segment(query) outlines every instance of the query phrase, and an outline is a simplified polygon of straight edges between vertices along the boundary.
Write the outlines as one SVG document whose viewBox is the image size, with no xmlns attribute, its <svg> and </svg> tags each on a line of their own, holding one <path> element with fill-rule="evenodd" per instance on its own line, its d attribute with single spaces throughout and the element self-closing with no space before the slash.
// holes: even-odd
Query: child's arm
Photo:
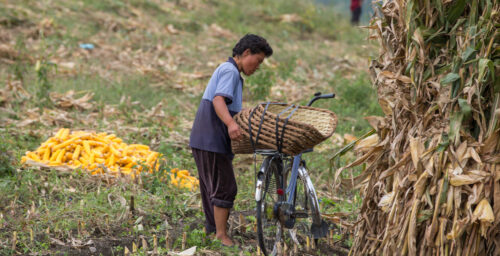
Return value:
<svg viewBox="0 0 500 256">
<path fill-rule="evenodd" d="M 214 108 L 217 115 L 223 122 L 228 128 L 228 132 L 231 139 L 234 140 L 238 140 L 241 136 L 241 132 L 239 127 L 230 114 L 223 96 L 215 96 L 212 102 Z"/>
</svg>

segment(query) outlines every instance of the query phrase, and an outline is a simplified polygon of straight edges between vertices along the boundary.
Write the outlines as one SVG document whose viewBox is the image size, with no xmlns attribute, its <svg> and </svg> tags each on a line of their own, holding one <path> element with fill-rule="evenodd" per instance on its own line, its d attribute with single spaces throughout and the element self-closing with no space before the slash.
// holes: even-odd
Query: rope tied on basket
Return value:
<svg viewBox="0 0 500 256">
<path fill-rule="evenodd" d="M 276 120 L 276 145 L 279 153 L 280 152 L 281 153 L 282 152 L 285 129 L 288 123 L 289 118 L 292 116 L 299 107 L 299 105 L 296 106 L 293 104 L 286 108 L 281 112 L 277 115 Z M 279 136 L 279 127 L 280 115 L 284 113 L 294 106 L 295 106 L 295 107 L 287 117 L 284 121 L 284 126 L 283 124 L 281 136 Z"/>
<path fill-rule="evenodd" d="M 234 119 L 242 129 L 244 139 L 231 141 L 232 150 L 236 154 L 250 154 L 262 150 L 266 151 L 271 150 L 281 153 L 285 153 L 292 156 L 313 147 L 328 138 L 333 134 L 337 122 L 335 114 L 328 110 L 320 109 L 307 106 L 302 106 L 295 104 L 262 102 L 255 107 L 243 110 L 234 116 Z"/>
<path fill-rule="evenodd" d="M 258 145 L 258 141 L 262 126 L 264 119 L 264 117 L 270 103 L 271 102 L 267 102 L 266 105 L 265 109 L 261 117 L 261 118 L 258 131 L 257 131 L 255 143 L 253 142 L 252 135 L 252 128 L 251 119 L 257 108 L 254 108 L 250 114 L 249 119 L 248 117 L 249 136 L 252 147 L 254 152 L 255 152 L 256 148 L 256 145 Z"/>
<path fill-rule="evenodd" d="M 299 107 L 299 105 L 291 104 L 279 113 L 276 118 L 276 126 L 275 130 L 276 136 L 276 147 L 278 152 L 282 153 L 284 137 L 287 125 L 289 120 L 295 112 Z M 262 105 L 265 104 L 265 108 L 261 115 L 261 119 L 260 120 L 258 129 L 255 137 L 255 141 L 254 143 L 252 129 L 252 124 L 251 120 L 257 108 L 254 108 L 251 112 L 248 119 L 248 126 L 250 142 L 252 146 L 254 153 L 258 144 L 259 136 L 260 135 L 265 118 L 265 115 L 270 105 L 275 104 L 284 104 L 282 103 L 275 103 L 267 102 L 265 103 L 261 103 Z M 280 116 L 284 113 L 291 109 L 292 107 L 293 109 L 287 117 L 283 119 L 284 123 L 281 132 L 280 136 L 279 130 L 279 126 Z"/>
</svg>

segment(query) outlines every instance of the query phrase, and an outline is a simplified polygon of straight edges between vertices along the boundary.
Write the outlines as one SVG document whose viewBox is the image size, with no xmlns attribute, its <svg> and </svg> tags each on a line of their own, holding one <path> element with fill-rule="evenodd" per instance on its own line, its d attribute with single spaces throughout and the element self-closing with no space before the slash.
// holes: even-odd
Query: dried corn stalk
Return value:
<svg viewBox="0 0 500 256">
<path fill-rule="evenodd" d="M 380 17 L 373 19 L 370 27 L 381 44 L 380 57 L 371 64 L 372 79 L 377 87 L 379 102 L 384 112 L 385 118 L 372 117 L 370 123 L 376 129 L 379 139 L 377 143 L 361 151 L 362 157 L 347 167 L 365 163 L 368 168 L 356 179 L 366 181 L 361 190 L 364 196 L 351 255 L 500 255 L 500 127 L 499 123 L 500 93 L 500 35 L 497 30 L 500 23 L 500 3 L 493 0 L 455 1 L 439 0 L 385 0 L 380 6 Z"/>
</svg>

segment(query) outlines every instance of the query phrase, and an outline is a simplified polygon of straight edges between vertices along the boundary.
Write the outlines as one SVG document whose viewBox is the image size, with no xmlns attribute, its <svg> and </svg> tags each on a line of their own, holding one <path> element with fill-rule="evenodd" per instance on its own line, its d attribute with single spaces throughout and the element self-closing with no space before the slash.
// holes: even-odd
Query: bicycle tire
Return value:
<svg viewBox="0 0 500 256">
<path fill-rule="evenodd" d="M 301 241 L 295 239 L 291 239 L 295 242 L 305 243 L 305 236 L 311 236 L 311 228 L 312 224 L 321 225 L 321 218 L 318 199 L 312 182 L 306 170 L 303 166 L 299 166 L 297 181 L 295 187 L 295 192 L 293 200 L 296 212 L 295 224 L 294 228 L 296 232 L 300 234 L 299 237 Z M 287 168 L 287 172 L 285 174 L 285 179 L 288 184 L 291 173 L 291 168 Z M 317 243 L 317 238 L 313 240 Z"/>
<path fill-rule="evenodd" d="M 274 215 L 274 206 L 280 201 L 284 200 L 284 197 L 280 196 L 276 193 L 277 189 L 283 186 L 283 178 L 279 171 L 281 167 L 278 159 L 267 158 L 263 163 L 262 169 L 264 169 L 264 175 L 263 175 L 257 179 L 261 179 L 263 186 L 261 200 L 256 200 L 257 208 L 256 207 L 257 226 L 257 230 L 259 246 L 264 255 L 276 255 L 279 249 L 278 248 L 283 236 L 283 227 L 280 221 Z"/>
<path fill-rule="evenodd" d="M 306 200 L 308 204 L 310 215 L 311 215 L 312 223 L 317 224 L 319 225 L 321 222 L 321 218 L 319 206 L 319 202 L 317 196 L 314 186 L 309 176 L 307 171 L 305 167 L 300 167 L 299 170 L 299 179 L 304 187 L 307 194 L 306 196 Z M 298 181 L 297 184 L 301 184 Z"/>
</svg>

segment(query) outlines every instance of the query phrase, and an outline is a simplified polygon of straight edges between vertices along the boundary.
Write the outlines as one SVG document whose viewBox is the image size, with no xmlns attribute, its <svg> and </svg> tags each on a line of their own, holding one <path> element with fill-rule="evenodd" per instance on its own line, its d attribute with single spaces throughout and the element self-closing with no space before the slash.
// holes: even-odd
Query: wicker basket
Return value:
<svg viewBox="0 0 500 256">
<path fill-rule="evenodd" d="M 234 116 L 235 120 L 242 129 L 243 139 L 239 141 L 232 141 L 232 149 L 234 154 L 242 154 L 253 153 L 255 149 L 267 149 L 278 150 L 281 146 L 281 151 L 290 155 L 295 155 L 320 143 L 332 135 L 336 127 L 337 119 L 333 112 L 326 110 L 317 108 L 278 103 L 266 103 L 257 105 L 254 109 L 244 110 Z M 250 134 L 252 134 L 252 140 L 250 140 Z M 255 145 L 251 146 L 253 141 Z"/>
</svg>

